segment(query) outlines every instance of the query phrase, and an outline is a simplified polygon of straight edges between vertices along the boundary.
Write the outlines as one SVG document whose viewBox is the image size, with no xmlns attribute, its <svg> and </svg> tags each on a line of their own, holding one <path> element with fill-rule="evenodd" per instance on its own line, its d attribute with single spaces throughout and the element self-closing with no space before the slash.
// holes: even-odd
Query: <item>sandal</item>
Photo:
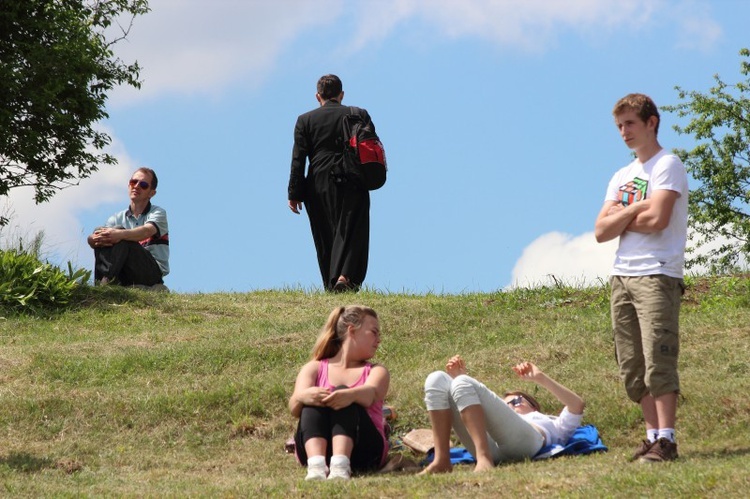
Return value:
<svg viewBox="0 0 750 499">
<path fill-rule="evenodd" d="M 339 278 L 333 287 L 333 292 L 340 293 L 352 290 L 354 287 L 346 276 L 340 276 Z"/>
</svg>

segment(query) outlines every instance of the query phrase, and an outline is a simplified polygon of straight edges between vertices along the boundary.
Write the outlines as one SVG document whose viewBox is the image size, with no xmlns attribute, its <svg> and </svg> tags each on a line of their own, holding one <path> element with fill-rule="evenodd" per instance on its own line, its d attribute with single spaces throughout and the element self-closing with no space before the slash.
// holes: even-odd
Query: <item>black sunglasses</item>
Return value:
<svg viewBox="0 0 750 499">
<path fill-rule="evenodd" d="M 519 406 L 523 403 L 524 399 L 524 397 L 520 395 L 516 395 L 516 396 L 508 401 L 507 400 L 507 404 L 512 406 L 515 407 Z"/>
<path fill-rule="evenodd" d="M 146 190 L 149 189 L 150 185 L 148 182 L 144 181 L 139 181 L 135 179 L 130 179 L 128 184 L 132 187 L 136 185 L 142 189 Z"/>
</svg>

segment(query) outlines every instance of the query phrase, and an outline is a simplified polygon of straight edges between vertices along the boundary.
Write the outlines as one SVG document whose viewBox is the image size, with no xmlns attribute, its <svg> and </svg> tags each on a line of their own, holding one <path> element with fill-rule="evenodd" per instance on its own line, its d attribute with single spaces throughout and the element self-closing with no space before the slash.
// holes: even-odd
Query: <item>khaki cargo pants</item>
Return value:
<svg viewBox="0 0 750 499">
<path fill-rule="evenodd" d="M 613 275 L 610 279 L 611 289 L 611 313 L 616 357 L 628 397 L 635 402 L 640 402 L 641 398 L 650 393 L 654 397 L 673 392 L 679 392 L 679 379 L 677 369 L 679 346 L 679 314 L 681 297 L 684 291 L 683 279 L 660 275 L 630 277 Z"/>
</svg>

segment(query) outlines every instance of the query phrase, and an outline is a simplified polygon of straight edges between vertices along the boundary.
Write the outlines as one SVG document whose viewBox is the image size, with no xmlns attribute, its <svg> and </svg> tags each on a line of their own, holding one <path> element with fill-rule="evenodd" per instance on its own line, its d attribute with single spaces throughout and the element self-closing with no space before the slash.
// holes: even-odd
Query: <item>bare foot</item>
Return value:
<svg viewBox="0 0 750 499">
<path fill-rule="evenodd" d="M 452 465 L 449 460 L 447 463 L 440 463 L 434 461 L 418 474 L 423 475 L 444 473 L 448 473 L 452 472 Z"/>
<path fill-rule="evenodd" d="M 478 460 L 474 470 L 475 473 L 479 473 L 491 470 L 495 467 L 492 461 L 484 460 Z"/>
</svg>

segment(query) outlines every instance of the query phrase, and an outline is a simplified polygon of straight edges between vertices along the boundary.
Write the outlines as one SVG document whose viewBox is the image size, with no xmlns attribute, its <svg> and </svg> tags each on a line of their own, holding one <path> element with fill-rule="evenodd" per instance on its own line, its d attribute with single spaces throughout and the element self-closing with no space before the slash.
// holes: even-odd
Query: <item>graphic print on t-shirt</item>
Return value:
<svg viewBox="0 0 750 499">
<path fill-rule="evenodd" d="M 620 198 L 621 203 L 626 206 L 646 198 L 646 194 L 648 185 L 648 181 L 637 177 L 619 188 Z"/>
</svg>

